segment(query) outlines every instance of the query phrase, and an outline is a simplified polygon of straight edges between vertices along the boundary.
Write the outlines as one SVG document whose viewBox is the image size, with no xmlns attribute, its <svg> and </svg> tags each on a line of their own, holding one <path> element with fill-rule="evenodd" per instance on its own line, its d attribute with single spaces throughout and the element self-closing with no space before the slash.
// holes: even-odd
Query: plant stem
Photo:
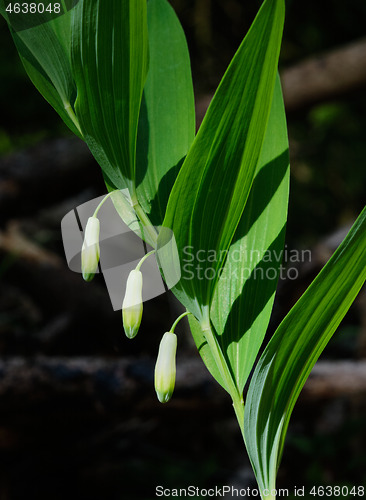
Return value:
<svg viewBox="0 0 366 500">
<path fill-rule="evenodd" d="M 71 105 L 68 101 L 67 101 L 63 103 L 64 105 L 65 110 L 73 123 L 83 138 L 83 134 L 81 130 L 79 122 Z"/>
<path fill-rule="evenodd" d="M 142 208 L 137 199 L 136 195 L 131 196 L 132 206 L 141 222 L 143 226 L 150 238 L 153 247 L 156 248 L 158 234 L 156 230 L 152 224 L 150 220 Z"/>
<path fill-rule="evenodd" d="M 204 336 L 210 348 L 212 354 L 215 360 L 216 364 L 225 383 L 226 389 L 232 398 L 235 414 L 237 418 L 244 442 L 245 442 L 244 433 L 244 404 L 243 397 L 238 388 L 228 367 L 227 363 L 217 339 L 211 327 L 208 310 L 206 310 L 206 319 L 204 320 L 202 328 Z"/>
<path fill-rule="evenodd" d="M 211 326 L 209 318 L 208 320 L 203 321 L 202 330 L 205 338 L 210 348 L 212 354 L 215 360 L 216 364 L 225 383 L 226 389 L 232 397 L 233 401 L 238 399 L 241 400 L 242 399 L 239 393 L 238 389 L 230 371 L 217 339 L 213 332 Z M 237 409 L 239 410 L 239 405 L 237 405 Z"/>
<path fill-rule="evenodd" d="M 141 258 L 141 259 L 137 265 L 135 269 L 138 270 L 140 270 L 140 268 L 144 261 L 151 255 L 155 253 L 155 250 L 152 250 L 146 254 L 145 255 L 145 256 Z"/>
<path fill-rule="evenodd" d="M 238 394 L 238 397 L 233 398 L 233 405 L 235 413 L 242 435 L 245 444 L 244 429 L 244 402 L 243 397 Z"/>
<path fill-rule="evenodd" d="M 107 194 L 99 204 L 94 212 L 93 216 L 96 217 L 97 217 L 98 212 L 101 207 L 104 203 L 115 191 L 111 191 L 111 192 Z"/>
<path fill-rule="evenodd" d="M 171 328 L 169 331 L 173 333 L 174 333 L 175 328 L 180 320 L 184 317 L 190 314 L 193 314 L 188 311 L 187 311 L 183 313 L 176 319 Z"/>
<path fill-rule="evenodd" d="M 216 364 L 223 379 L 226 387 L 227 392 L 232 395 L 238 391 L 235 385 L 225 359 L 222 352 L 217 340 L 213 333 L 210 325 L 205 325 L 202 329 L 205 338 L 209 346 L 211 352 L 215 360 Z"/>
</svg>

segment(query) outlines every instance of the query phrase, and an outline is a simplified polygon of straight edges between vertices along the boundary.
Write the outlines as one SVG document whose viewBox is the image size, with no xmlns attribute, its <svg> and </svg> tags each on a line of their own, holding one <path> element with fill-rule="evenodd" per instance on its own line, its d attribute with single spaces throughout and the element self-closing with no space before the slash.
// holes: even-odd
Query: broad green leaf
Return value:
<svg viewBox="0 0 366 500">
<path fill-rule="evenodd" d="M 46 22 L 41 22 L 23 30 L 16 31 L 13 26 L 13 18 L 8 16 L 1 5 L 0 12 L 8 22 L 16 46 L 23 64 L 32 82 L 43 96 L 54 108 L 69 127 L 75 134 L 80 135 L 74 115 L 73 106 L 76 94 L 76 86 L 72 75 L 70 53 L 70 33 L 71 12 L 69 11 L 61 16 Z M 30 14 L 18 14 L 21 16 L 29 18 Z"/>
<path fill-rule="evenodd" d="M 255 361 L 269 323 L 282 260 L 287 212 L 289 184 L 289 164 L 286 119 L 279 79 L 277 79 L 271 112 L 256 175 L 244 211 L 230 247 L 225 265 L 216 289 L 211 309 L 211 318 L 222 349 L 226 356 L 237 386 L 241 394 Z"/>
<path fill-rule="evenodd" d="M 78 4 L 72 11 L 72 42 L 71 46 L 72 68 L 78 91 L 75 109 L 85 140 L 102 169 L 105 178 L 114 189 L 128 188 L 132 196 L 135 196 L 135 163 L 137 128 L 142 94 L 148 67 L 148 52 L 146 6 L 146 0 L 80 0 Z"/>
<path fill-rule="evenodd" d="M 366 279 L 366 208 L 365 208 L 342 243 L 326 265 L 279 326 L 259 360 L 249 387 L 247 398 L 244 422 L 244 429 L 246 445 L 260 489 L 275 487 L 275 481 L 289 420 L 297 398 L 313 366 L 343 318 Z"/>
<path fill-rule="evenodd" d="M 256 174 L 248 200 L 228 253 L 221 277 L 216 288 L 213 303 L 211 307 L 211 319 L 219 340 L 221 348 L 231 368 L 238 390 L 242 392 L 247 378 L 250 372 L 265 334 L 272 308 L 282 256 L 287 213 L 289 174 L 288 147 L 286 121 L 281 89 L 279 79 L 277 79 L 269 121 Z M 224 383 L 212 357 L 211 352 L 203 335 L 198 322 L 190 319 L 191 330 L 198 349 L 207 367 L 216 380 L 224 387 Z"/>
<path fill-rule="evenodd" d="M 137 163 L 136 170 L 137 194 L 140 203 L 154 225 L 161 225 L 164 217 L 168 198 L 180 167 L 195 136 L 195 114 L 193 88 L 187 44 L 183 30 L 172 8 L 167 0 L 148 0 L 147 12 L 149 43 L 149 69 L 144 91 L 140 115 L 137 145 Z"/>
<path fill-rule="evenodd" d="M 284 10 L 284 0 L 265 0 L 247 35 L 238 50 L 225 74 L 211 103 L 195 140 L 182 166 L 169 199 L 163 226 L 172 229 L 176 240 L 182 269 L 182 278 L 173 291 L 180 301 L 200 320 L 207 319 L 207 311 L 212 299 L 214 288 L 218 278 L 218 272 L 222 265 L 237 227 L 250 191 L 263 142 L 271 106 L 283 26 Z M 193 255 L 194 272 L 193 277 L 185 271 L 188 248 Z M 162 229 L 157 243 L 163 246 L 165 237 Z M 215 262 L 207 260 L 209 251 L 215 255 Z"/>
</svg>

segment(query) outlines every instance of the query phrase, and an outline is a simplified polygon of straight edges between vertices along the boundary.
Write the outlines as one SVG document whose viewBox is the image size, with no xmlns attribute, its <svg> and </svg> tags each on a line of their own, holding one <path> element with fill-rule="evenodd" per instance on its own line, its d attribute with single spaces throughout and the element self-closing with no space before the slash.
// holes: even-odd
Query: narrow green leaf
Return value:
<svg viewBox="0 0 366 500">
<path fill-rule="evenodd" d="M 148 52 L 146 6 L 146 0 L 80 0 L 78 4 L 72 11 L 72 67 L 78 91 L 75 109 L 85 139 L 93 154 L 102 168 L 105 178 L 114 189 L 128 188 L 132 196 L 135 195 L 135 163 L 137 128 L 142 94 L 148 68 Z"/>
<path fill-rule="evenodd" d="M 182 267 L 182 278 L 173 291 L 181 302 L 200 320 L 204 317 L 211 302 L 218 276 L 246 203 L 254 177 L 267 125 L 272 99 L 283 26 L 284 10 L 284 0 L 265 0 L 252 26 L 229 66 L 211 103 L 201 127 L 180 171 L 170 196 L 163 225 L 173 231 L 176 240 Z M 187 258 L 187 248 L 193 253 L 194 275 L 186 272 L 184 265 Z M 208 261 L 208 252 L 213 252 L 216 262 Z M 165 238 L 162 230 L 158 243 L 163 246 Z"/>
<path fill-rule="evenodd" d="M 312 368 L 360 290 L 366 279 L 366 208 L 365 208 L 342 243 L 327 264 L 279 326 L 260 359 L 253 375 L 248 392 L 244 425 L 245 439 L 248 451 L 260 489 L 275 487 L 275 481 L 289 420 L 297 398 Z"/>
<path fill-rule="evenodd" d="M 256 175 L 244 211 L 230 247 L 225 265 L 216 289 L 211 309 L 211 318 L 223 352 L 227 354 L 227 359 L 238 388 L 241 394 L 255 361 L 269 323 L 282 260 L 287 212 L 289 185 L 289 164 L 286 119 L 279 79 L 277 79 L 271 112 Z"/>
<path fill-rule="evenodd" d="M 42 95 L 54 108 L 68 126 L 76 135 L 80 135 L 74 116 L 73 105 L 76 94 L 76 86 L 71 72 L 70 37 L 71 15 L 70 11 L 61 16 L 19 31 L 14 30 L 11 20 L 2 6 L 0 12 L 8 22 L 16 46 L 23 64 L 32 82 Z M 31 14 L 20 14 L 24 17 Z"/>
<path fill-rule="evenodd" d="M 168 198 L 180 167 L 195 136 L 195 117 L 194 98 L 189 55 L 185 36 L 179 21 L 167 0 L 148 0 L 147 12 L 149 43 L 149 67 L 140 114 L 137 147 L 136 183 L 139 202 L 155 226 L 161 225 L 164 217 Z"/>
</svg>

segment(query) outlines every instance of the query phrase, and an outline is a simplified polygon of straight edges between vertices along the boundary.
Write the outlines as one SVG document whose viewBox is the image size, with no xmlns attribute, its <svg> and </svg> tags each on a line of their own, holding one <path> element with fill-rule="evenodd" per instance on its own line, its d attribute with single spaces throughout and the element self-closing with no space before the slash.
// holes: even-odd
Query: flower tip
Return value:
<svg viewBox="0 0 366 500">
<path fill-rule="evenodd" d="M 160 403 L 167 403 L 171 398 L 173 391 L 170 393 L 166 393 L 158 391 L 156 391 L 157 397 Z"/>
<path fill-rule="evenodd" d="M 136 327 L 130 326 L 126 326 L 127 320 L 125 320 L 125 315 L 123 318 L 123 323 L 125 334 L 127 338 L 132 339 L 137 335 L 139 329 L 139 325 Z"/>
<path fill-rule="evenodd" d="M 86 282 L 90 282 L 94 277 L 95 273 L 82 272 L 82 276 L 83 278 Z"/>
</svg>

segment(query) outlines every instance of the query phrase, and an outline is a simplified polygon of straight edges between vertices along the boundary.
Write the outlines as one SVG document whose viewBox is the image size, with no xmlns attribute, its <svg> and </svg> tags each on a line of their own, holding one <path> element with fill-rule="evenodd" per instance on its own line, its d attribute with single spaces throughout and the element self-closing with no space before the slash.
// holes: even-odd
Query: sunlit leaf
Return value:
<svg viewBox="0 0 366 500">
<path fill-rule="evenodd" d="M 200 320 L 205 316 L 206 321 L 219 270 L 225 259 L 225 253 L 229 248 L 243 211 L 252 185 L 267 125 L 272 100 L 282 33 L 284 12 L 284 0 L 265 0 L 254 22 L 228 68 L 212 101 L 198 133 L 181 169 L 170 196 L 163 225 L 173 231 L 177 243 L 182 269 L 182 278 L 173 291 L 181 302 Z M 184 268 L 187 248 L 192 248 L 194 268 L 200 266 L 200 276 L 195 269 L 193 278 Z M 208 252 L 215 252 L 216 262 L 209 262 L 207 258 Z M 164 230 L 159 238 L 160 244 L 164 244 Z"/>
<path fill-rule="evenodd" d="M 259 361 L 250 384 L 246 404 L 244 429 L 247 448 L 260 489 L 275 487 L 275 481 L 289 420 L 297 398 L 312 368 L 346 313 L 366 279 L 366 208 L 365 208 L 342 243 L 324 268 L 285 318 L 276 331 Z"/>
<path fill-rule="evenodd" d="M 149 51 L 149 66 L 140 115 L 137 148 L 136 178 L 138 199 L 155 227 L 162 224 L 169 195 L 179 170 L 195 136 L 195 114 L 193 88 L 189 55 L 184 33 L 177 17 L 167 0 L 149 0 L 147 9 L 148 19 Z"/>
<path fill-rule="evenodd" d="M 279 79 L 277 82 L 269 121 L 256 175 L 242 216 L 231 245 L 225 265 L 216 289 L 211 309 L 212 322 L 219 339 L 222 350 L 226 355 L 238 388 L 241 393 L 252 368 L 265 335 L 270 318 L 282 260 L 287 214 L 289 183 L 289 162 L 286 120 Z"/>
</svg>

